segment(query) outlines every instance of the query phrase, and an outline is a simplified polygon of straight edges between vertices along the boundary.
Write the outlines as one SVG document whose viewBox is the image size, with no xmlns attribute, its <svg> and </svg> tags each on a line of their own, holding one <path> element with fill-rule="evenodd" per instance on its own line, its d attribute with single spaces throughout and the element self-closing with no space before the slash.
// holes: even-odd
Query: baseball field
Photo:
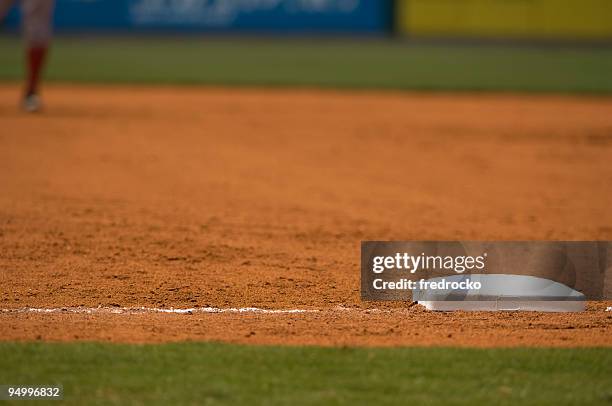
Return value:
<svg viewBox="0 0 612 406">
<path fill-rule="evenodd" d="M 399 41 L 141 38 L 61 38 L 55 41 L 42 95 L 46 110 L 29 116 L 18 109 L 22 63 L 19 39 L 4 37 L 0 47 L 0 385 L 62 384 L 65 404 L 488 404 L 612 404 L 612 302 L 590 302 L 583 313 L 493 312 L 430 312 L 412 303 L 361 301 L 359 252 L 361 240 L 612 240 L 612 49 L 604 47 L 410 44 Z"/>
</svg>

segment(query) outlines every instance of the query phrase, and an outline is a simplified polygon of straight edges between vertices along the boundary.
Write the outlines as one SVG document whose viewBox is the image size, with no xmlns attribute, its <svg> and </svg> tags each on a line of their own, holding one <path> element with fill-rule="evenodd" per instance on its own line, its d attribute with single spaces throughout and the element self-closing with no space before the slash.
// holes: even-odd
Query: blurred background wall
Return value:
<svg viewBox="0 0 612 406">
<path fill-rule="evenodd" d="M 393 17 L 391 0 L 57 0 L 55 26 L 59 32 L 74 31 L 168 31 L 181 32 L 198 31 L 227 33 L 256 32 L 268 33 L 272 32 L 321 33 L 363 33 L 374 34 L 386 32 L 390 29 Z M 18 11 L 14 10 L 9 17 L 9 26 L 15 29 L 18 25 Z"/>
<path fill-rule="evenodd" d="M 397 7 L 397 25 L 400 32 L 417 37 L 450 37 L 550 39 L 612 39 L 612 1 L 608 0 L 399 0 Z"/>
<path fill-rule="evenodd" d="M 386 35 L 392 32 L 402 36 L 425 38 L 472 38 L 600 40 L 612 41 L 612 0 L 57 0 L 56 27 L 59 32 L 81 31 L 104 32 L 145 32 L 149 31 L 247 33 L 351 34 Z M 19 18 L 16 8 L 10 15 L 8 21 L 9 29 L 17 30 Z"/>
</svg>

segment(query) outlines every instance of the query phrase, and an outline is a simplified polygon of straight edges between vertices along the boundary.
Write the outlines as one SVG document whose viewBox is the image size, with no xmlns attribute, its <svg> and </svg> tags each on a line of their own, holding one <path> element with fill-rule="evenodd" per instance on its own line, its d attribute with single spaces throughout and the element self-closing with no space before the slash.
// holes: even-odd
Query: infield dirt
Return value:
<svg viewBox="0 0 612 406">
<path fill-rule="evenodd" d="M 21 113 L 16 106 L 19 87 L 0 84 L 0 264 L 2 309 L 73 307 L 256 307 L 268 309 L 311 309 L 319 312 L 300 314 L 221 314 L 191 315 L 153 314 L 65 314 L 1 313 L 0 340 L 105 340 L 134 342 L 190 340 L 216 340 L 262 344 L 540 346 L 612 346 L 612 315 L 603 303 L 591 303 L 587 312 L 576 314 L 506 313 L 432 313 L 408 304 L 361 302 L 359 294 L 359 249 L 361 240 L 571 240 L 612 239 L 612 98 L 538 95 L 444 94 L 294 90 L 53 85 L 45 89 L 46 113 L 34 116 Z"/>
</svg>

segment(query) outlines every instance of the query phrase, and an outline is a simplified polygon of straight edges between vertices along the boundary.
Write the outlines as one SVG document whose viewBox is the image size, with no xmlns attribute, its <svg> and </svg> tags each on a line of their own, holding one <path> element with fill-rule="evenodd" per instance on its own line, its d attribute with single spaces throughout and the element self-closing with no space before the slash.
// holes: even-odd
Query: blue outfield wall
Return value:
<svg viewBox="0 0 612 406">
<path fill-rule="evenodd" d="M 392 0 L 56 0 L 55 27 L 58 32 L 80 31 L 113 32 L 113 31 L 146 32 L 166 31 L 173 32 L 216 32 L 227 33 L 238 32 L 287 33 L 345 33 L 382 34 L 391 31 L 393 13 Z M 19 25 L 19 12 L 17 6 L 9 14 L 5 22 L 10 29 L 16 29 Z"/>
</svg>

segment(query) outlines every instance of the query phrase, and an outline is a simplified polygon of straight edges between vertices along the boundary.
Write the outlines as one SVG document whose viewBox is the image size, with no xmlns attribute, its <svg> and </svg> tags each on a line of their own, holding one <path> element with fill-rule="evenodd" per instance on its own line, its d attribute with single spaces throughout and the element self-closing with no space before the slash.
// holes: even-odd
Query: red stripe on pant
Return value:
<svg viewBox="0 0 612 406">
<path fill-rule="evenodd" d="M 39 83 L 47 52 L 47 47 L 36 46 L 34 47 L 30 47 L 27 52 L 27 74 L 26 95 L 37 94 L 38 92 Z"/>
</svg>

